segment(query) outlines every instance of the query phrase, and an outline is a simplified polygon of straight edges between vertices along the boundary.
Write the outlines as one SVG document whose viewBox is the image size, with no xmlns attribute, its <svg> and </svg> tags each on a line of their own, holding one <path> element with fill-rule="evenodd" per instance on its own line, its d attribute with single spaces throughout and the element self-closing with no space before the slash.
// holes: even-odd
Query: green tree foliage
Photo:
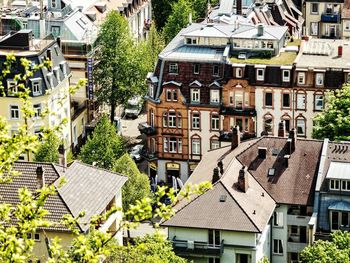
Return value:
<svg viewBox="0 0 350 263">
<path fill-rule="evenodd" d="M 143 94 L 145 90 L 145 73 L 144 58 L 140 56 L 140 52 L 138 52 L 138 47 L 131 37 L 129 32 L 127 19 L 116 11 L 111 11 L 107 16 L 100 28 L 97 43 L 96 64 L 94 68 L 94 80 L 97 87 L 96 95 L 98 100 L 109 105 L 111 110 L 111 123 L 114 119 L 116 107 L 124 103 L 132 97 L 138 94 Z"/>
<path fill-rule="evenodd" d="M 192 16 L 194 20 L 196 18 L 196 14 L 191 5 L 188 1 L 184 0 L 180 0 L 177 2 L 172 4 L 172 11 L 163 29 L 163 35 L 166 42 L 167 43 L 168 43 L 185 27 L 189 24 L 189 14 L 192 13 Z"/>
<path fill-rule="evenodd" d="M 350 262 L 350 232 L 343 232 L 338 230 L 332 234 L 332 242 L 328 241 L 319 240 L 315 242 L 312 246 L 309 246 L 304 249 L 301 254 L 301 262 L 304 263 L 315 263 L 313 262 L 322 263 L 345 263 Z"/>
<path fill-rule="evenodd" d="M 88 137 L 86 144 L 82 147 L 80 152 L 79 157 L 84 163 L 91 164 L 95 163 L 99 167 L 107 169 L 111 169 L 115 161 L 125 152 L 123 139 L 118 135 L 114 126 L 109 122 L 108 118 L 105 114 L 96 126 L 92 135 Z"/>
<path fill-rule="evenodd" d="M 59 144 L 60 142 L 58 137 L 53 133 L 49 133 L 44 140 L 39 146 L 37 151 L 35 154 L 35 161 L 42 162 L 47 162 L 58 163 L 59 159 L 59 154 L 58 150 Z"/>
<path fill-rule="evenodd" d="M 152 1 L 153 19 L 154 17 L 156 27 L 159 31 L 162 30 L 168 19 L 172 11 L 172 4 L 177 2 L 177 0 L 153 0 L 155 1 Z"/>
<path fill-rule="evenodd" d="M 185 263 L 188 261 L 184 259 L 175 255 L 173 251 L 171 243 L 165 239 L 161 233 L 157 232 L 153 235 L 147 235 L 142 238 L 137 238 L 134 245 L 128 245 L 123 247 L 119 247 L 112 250 L 110 257 L 108 258 L 108 262 L 113 263 L 136 263 L 140 262 L 147 263 Z"/>
<path fill-rule="evenodd" d="M 319 114 L 314 118 L 315 124 L 312 134 L 313 138 L 320 139 L 328 138 L 331 140 L 350 140 L 350 85 L 346 85 L 339 89 L 334 92 L 328 92 L 326 95 L 326 106 L 322 113 Z"/>
<path fill-rule="evenodd" d="M 125 184 L 122 189 L 122 195 L 123 209 L 125 210 L 129 209 L 130 205 L 136 203 L 136 201 L 149 196 L 150 194 L 150 183 L 147 175 L 140 172 L 137 166 L 128 153 L 126 153 L 118 159 L 115 163 L 112 170 L 128 177 L 128 181 Z"/>
</svg>

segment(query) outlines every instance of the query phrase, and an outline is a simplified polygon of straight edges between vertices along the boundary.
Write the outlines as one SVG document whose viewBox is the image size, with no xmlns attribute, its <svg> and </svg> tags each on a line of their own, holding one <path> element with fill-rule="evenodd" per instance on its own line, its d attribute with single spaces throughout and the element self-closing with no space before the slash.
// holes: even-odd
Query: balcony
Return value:
<svg viewBox="0 0 350 263">
<path fill-rule="evenodd" d="M 247 107 L 243 108 L 232 107 L 222 106 L 220 110 L 220 114 L 227 115 L 244 116 L 249 116 L 253 117 L 256 116 L 256 112 L 255 108 L 251 107 Z"/>
<path fill-rule="evenodd" d="M 321 22 L 328 23 L 340 23 L 340 16 L 339 12 L 324 12 L 323 14 L 322 12 L 321 18 Z"/>
<path fill-rule="evenodd" d="M 308 245 L 307 243 L 303 243 L 291 241 L 288 241 L 287 244 L 287 251 L 289 252 L 300 253 L 300 251 L 301 251 Z"/>
<path fill-rule="evenodd" d="M 311 218 L 311 216 L 307 216 L 295 215 L 288 214 L 287 217 L 287 224 L 289 225 L 304 226 L 308 226 L 308 224 Z"/>
<path fill-rule="evenodd" d="M 218 245 L 212 246 L 205 242 L 194 241 L 180 240 L 176 240 L 175 237 L 172 241 L 174 251 L 177 255 L 184 256 L 210 256 L 219 257 L 223 254 L 224 250 L 224 240 L 222 240 L 220 245 Z"/>
<path fill-rule="evenodd" d="M 231 142 L 232 140 L 232 132 L 222 131 L 220 131 L 219 140 L 219 141 L 224 142 Z M 256 136 L 255 133 L 249 132 L 242 132 L 241 135 L 241 141 L 248 140 L 246 139 L 254 138 Z"/>
<path fill-rule="evenodd" d="M 139 123 L 138 128 L 141 134 L 145 134 L 149 136 L 157 134 L 156 133 L 156 129 L 148 124 L 147 122 L 141 122 L 143 123 Z"/>
</svg>

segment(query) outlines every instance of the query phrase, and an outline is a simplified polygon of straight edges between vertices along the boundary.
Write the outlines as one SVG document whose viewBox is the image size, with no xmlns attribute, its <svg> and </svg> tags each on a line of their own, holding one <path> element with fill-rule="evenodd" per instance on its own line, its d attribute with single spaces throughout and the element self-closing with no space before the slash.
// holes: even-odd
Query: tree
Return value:
<svg viewBox="0 0 350 263">
<path fill-rule="evenodd" d="M 182 29 L 188 25 L 189 21 L 189 16 L 191 12 L 193 19 L 195 19 L 196 15 L 191 5 L 188 1 L 184 0 L 180 0 L 177 2 L 172 4 L 172 11 L 163 29 L 163 35 L 166 42 L 167 43 L 169 43 Z"/>
<path fill-rule="evenodd" d="M 177 2 L 177 0 L 153 0 L 155 1 L 152 1 L 153 19 L 154 17 L 156 27 L 159 31 L 162 30 L 168 19 L 168 18 L 172 12 L 172 4 Z"/>
<path fill-rule="evenodd" d="M 94 69 L 94 80 L 97 87 L 96 94 L 97 98 L 100 102 L 107 103 L 110 107 L 110 118 L 112 123 L 115 116 L 115 110 L 117 106 L 125 103 L 128 99 L 144 92 L 146 87 L 145 84 L 145 74 L 143 62 L 143 58 L 139 56 L 140 52 L 134 52 L 139 49 L 130 35 L 127 20 L 119 12 L 112 10 L 107 16 L 100 28 L 97 41 L 97 50 L 95 58 L 96 62 Z"/>
<path fill-rule="evenodd" d="M 304 249 L 301 254 L 301 262 L 306 263 L 312 263 L 316 262 L 321 263 L 346 263 L 350 261 L 350 232 L 343 232 L 339 230 L 331 234 L 332 238 L 332 242 L 320 240 L 316 241 L 312 246 L 308 246 Z"/>
<path fill-rule="evenodd" d="M 109 121 L 107 116 L 105 114 L 96 126 L 92 135 L 88 137 L 87 142 L 83 146 L 79 155 L 79 159 L 88 164 L 96 164 L 96 166 L 107 169 L 111 169 L 115 161 L 125 152 L 123 139 L 117 134 L 116 129 Z"/>
<path fill-rule="evenodd" d="M 185 263 L 188 261 L 184 259 L 175 255 L 171 243 L 165 239 L 161 233 L 157 232 L 153 235 L 147 235 L 142 238 L 136 238 L 134 246 L 129 244 L 126 246 L 117 248 L 112 250 L 110 257 L 108 258 L 108 262 L 113 263 L 132 263 L 136 262 L 153 263 L 165 263 L 169 262 L 176 263 Z"/>
<path fill-rule="evenodd" d="M 350 140 L 350 85 L 348 84 L 342 87 L 334 92 L 328 92 L 326 95 L 325 104 L 326 106 L 324 110 L 314 118 L 315 124 L 312 135 L 316 139 L 321 139 L 328 138 L 331 140 Z"/>
<path fill-rule="evenodd" d="M 35 161 L 40 162 L 47 162 L 58 163 L 59 159 L 59 154 L 58 150 L 59 144 L 59 139 L 54 133 L 50 133 L 39 146 L 38 149 L 35 154 Z"/>
<path fill-rule="evenodd" d="M 136 201 L 149 196 L 150 194 L 150 183 L 147 175 L 141 173 L 137 167 L 137 166 L 128 153 L 126 153 L 118 159 L 115 163 L 112 170 L 128 177 L 128 181 L 125 184 L 122 189 L 122 193 L 123 209 L 125 210 L 129 209 L 130 205 L 136 203 Z"/>
</svg>

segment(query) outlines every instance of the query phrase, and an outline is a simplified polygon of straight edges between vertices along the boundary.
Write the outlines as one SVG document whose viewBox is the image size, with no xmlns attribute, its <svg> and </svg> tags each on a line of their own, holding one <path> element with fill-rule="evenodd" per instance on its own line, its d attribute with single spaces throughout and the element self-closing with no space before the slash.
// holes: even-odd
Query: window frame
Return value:
<svg viewBox="0 0 350 263">
<path fill-rule="evenodd" d="M 281 103 L 282 109 L 290 109 L 291 107 L 291 94 L 288 92 L 282 92 L 281 101 L 282 99 Z M 287 95 L 288 95 L 289 99 L 288 100 L 288 106 L 285 106 L 284 101 L 285 103 L 284 96 Z"/>
<path fill-rule="evenodd" d="M 297 116 L 296 119 L 295 128 L 296 126 L 296 135 L 300 137 L 306 137 L 306 118 L 302 116 Z M 303 121 L 304 125 L 304 131 L 303 133 L 299 133 L 299 129 L 297 128 L 299 128 L 298 121 Z"/>
<path fill-rule="evenodd" d="M 273 239 L 273 254 L 278 255 L 283 255 L 284 253 L 283 244 L 283 240 L 279 239 Z M 277 247 L 276 245 L 277 243 Z"/>
<path fill-rule="evenodd" d="M 19 120 L 20 118 L 20 109 L 19 105 L 13 104 L 8 105 L 11 107 L 9 107 L 10 109 L 10 119 L 13 120 Z M 15 110 L 17 113 L 17 117 L 13 117 L 12 115 L 13 109 L 14 111 L 13 107 L 14 107 L 18 108 Z"/>
<path fill-rule="evenodd" d="M 191 103 L 195 103 L 196 104 L 200 103 L 200 93 L 201 93 L 199 88 L 191 88 L 190 90 L 190 94 L 191 98 L 190 98 Z M 197 98 L 198 96 L 198 100 L 194 100 L 193 98 Z"/>
<path fill-rule="evenodd" d="M 191 128 L 194 130 L 200 130 L 201 128 L 201 123 L 200 112 L 196 111 L 192 111 L 191 116 Z M 198 124 L 199 125 L 194 125 L 194 124 Z"/>
<path fill-rule="evenodd" d="M 236 78 L 242 78 L 243 76 L 243 69 L 239 67 L 237 67 L 235 71 Z"/>
<path fill-rule="evenodd" d="M 169 63 L 169 70 L 168 68 L 169 74 L 175 74 L 177 75 L 179 71 L 178 67 L 178 63 Z"/>
<path fill-rule="evenodd" d="M 35 119 L 40 119 L 41 117 L 42 110 L 42 106 L 41 103 L 35 103 L 37 104 L 33 104 L 34 116 Z"/>
<path fill-rule="evenodd" d="M 274 227 L 283 228 L 284 226 L 283 215 L 284 217 L 283 212 L 277 211 L 275 211 L 274 214 L 273 221 L 273 225 Z"/>
<path fill-rule="evenodd" d="M 324 85 L 324 73 L 317 72 L 316 74 L 315 72 L 315 86 L 319 87 L 323 87 Z M 319 82 L 318 84 L 318 80 L 321 80 L 320 84 Z"/>
<path fill-rule="evenodd" d="M 194 155 L 201 155 L 201 138 L 198 136 L 193 136 L 191 139 L 191 154 Z M 196 149 L 195 153 L 194 150 L 194 149 Z M 195 148 L 194 146 L 195 144 Z"/>
<path fill-rule="evenodd" d="M 220 104 L 220 90 L 218 89 L 210 89 L 210 104 Z M 212 99 L 217 99 L 215 100 Z"/>
<path fill-rule="evenodd" d="M 282 70 L 282 81 L 285 82 L 290 82 L 291 71 L 286 69 L 284 70 Z M 288 73 L 288 75 L 286 78 L 285 75 L 283 74 Z"/>
<path fill-rule="evenodd" d="M 216 136 L 212 136 L 210 139 L 210 150 L 214 150 L 220 148 L 220 141 L 218 137 Z M 214 142 L 218 144 L 217 147 L 213 147 L 213 144 Z"/>
<path fill-rule="evenodd" d="M 273 102 L 274 98 L 273 98 L 274 96 L 272 95 L 274 95 L 272 91 L 264 91 L 264 107 L 269 108 L 273 108 L 274 103 Z M 271 105 L 267 105 L 267 94 L 271 94 Z"/>
<path fill-rule="evenodd" d="M 193 74 L 195 75 L 199 75 L 200 73 L 200 64 L 197 63 L 193 65 Z"/>
<path fill-rule="evenodd" d="M 265 69 L 263 68 L 257 68 L 256 71 L 256 80 L 259 81 L 264 81 L 264 79 Z M 262 72 L 262 74 L 259 74 L 259 72 Z"/>
<path fill-rule="evenodd" d="M 214 76 L 218 76 L 216 77 L 220 76 L 220 71 L 219 73 L 220 69 L 219 71 L 219 65 L 213 65 L 213 70 L 212 75 Z"/>
<path fill-rule="evenodd" d="M 301 110 L 305 111 L 307 108 L 307 95 L 305 91 L 301 91 L 301 90 L 296 92 L 296 102 L 295 100 L 296 106 L 296 110 Z M 300 96 L 304 96 L 303 107 L 298 107 L 300 106 L 299 103 L 299 99 L 298 97 Z"/>
<path fill-rule="evenodd" d="M 334 191 L 339 191 L 341 188 L 341 183 L 339 179 L 330 179 L 329 182 L 329 190 Z M 332 187 L 332 184 L 333 182 L 335 187 Z M 336 187 L 336 184 L 338 184 L 338 187 Z"/>
<path fill-rule="evenodd" d="M 346 191 L 346 192 L 350 191 L 350 180 L 341 180 L 341 189 L 342 191 Z M 343 187 L 345 183 L 346 187 Z"/>
<path fill-rule="evenodd" d="M 214 131 L 218 131 L 220 128 L 220 115 L 217 113 L 211 113 L 210 122 L 210 130 Z M 213 125 L 214 124 L 216 125 Z"/>
<path fill-rule="evenodd" d="M 325 97 L 323 93 L 315 93 L 314 98 L 314 110 L 317 111 L 322 111 L 324 108 L 324 101 Z M 322 101 L 322 105 L 320 108 L 319 105 L 316 103 L 320 101 L 321 101 Z M 319 98 L 322 97 L 322 99 Z"/>
<path fill-rule="evenodd" d="M 319 3 L 311 3 L 310 13 L 313 15 L 318 14 L 319 14 Z M 314 11 L 313 7 L 316 6 L 317 7 L 317 11 Z"/>
<path fill-rule="evenodd" d="M 298 85 L 305 85 L 306 77 L 306 76 L 305 72 L 298 72 L 297 77 L 297 81 Z M 300 81 L 301 80 L 303 81 Z"/>
<path fill-rule="evenodd" d="M 17 81 L 16 81 L 12 79 L 8 79 L 7 82 L 7 94 L 10 96 L 15 96 L 18 92 L 18 88 Z"/>
</svg>

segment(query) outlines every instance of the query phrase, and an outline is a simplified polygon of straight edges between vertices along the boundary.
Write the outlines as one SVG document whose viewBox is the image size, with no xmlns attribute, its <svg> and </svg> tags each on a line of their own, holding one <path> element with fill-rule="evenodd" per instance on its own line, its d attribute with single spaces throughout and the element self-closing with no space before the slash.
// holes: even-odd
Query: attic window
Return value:
<svg viewBox="0 0 350 263">
<path fill-rule="evenodd" d="M 274 176 L 275 174 L 275 168 L 269 168 L 268 173 L 269 178 L 270 176 Z"/>
<path fill-rule="evenodd" d="M 225 202 L 227 197 L 227 195 L 221 195 L 220 198 L 220 202 Z"/>
<path fill-rule="evenodd" d="M 186 44 L 190 44 L 195 45 L 197 44 L 197 39 L 195 38 L 186 38 Z"/>
</svg>

